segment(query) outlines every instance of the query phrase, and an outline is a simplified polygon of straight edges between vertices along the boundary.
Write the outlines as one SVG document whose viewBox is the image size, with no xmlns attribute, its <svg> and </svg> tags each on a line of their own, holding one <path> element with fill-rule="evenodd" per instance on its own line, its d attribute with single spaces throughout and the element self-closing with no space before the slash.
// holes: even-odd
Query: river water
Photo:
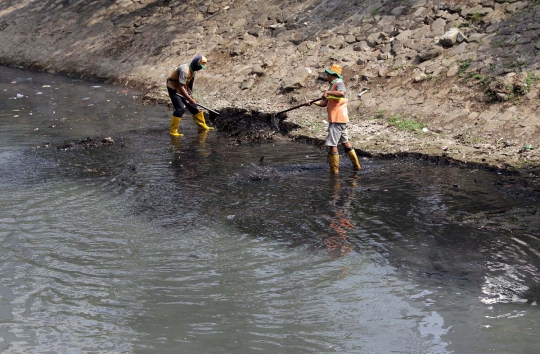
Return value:
<svg viewBox="0 0 540 354">
<path fill-rule="evenodd" d="M 201 136 L 188 113 L 181 123 L 183 137 L 172 141 L 168 134 L 170 112 L 162 106 L 139 106 L 136 92 L 121 87 L 5 67 L 0 69 L 0 245 L 0 353 L 15 353 L 529 353 L 538 353 L 540 324 L 539 298 L 540 236 L 524 231 L 508 230 L 495 223 L 479 225 L 469 217 L 482 212 L 513 208 L 538 208 L 538 203 L 530 198 L 518 198 L 502 191 L 500 180 L 504 177 L 491 172 L 390 161 L 362 161 L 363 171 L 355 176 L 345 164 L 338 179 L 328 177 L 325 153 L 314 146 L 280 141 L 256 146 L 235 145 L 215 131 Z M 68 141 L 87 137 L 111 137 L 116 145 L 87 149 L 57 149 Z"/>
</svg>

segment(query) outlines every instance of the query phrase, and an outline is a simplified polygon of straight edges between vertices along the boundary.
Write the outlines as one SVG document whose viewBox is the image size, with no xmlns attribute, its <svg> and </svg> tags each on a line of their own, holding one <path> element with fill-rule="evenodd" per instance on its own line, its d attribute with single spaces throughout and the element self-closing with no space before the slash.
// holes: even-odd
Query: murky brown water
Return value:
<svg viewBox="0 0 540 354">
<path fill-rule="evenodd" d="M 537 353 L 540 326 L 539 301 L 540 238 L 526 227 L 509 229 L 496 222 L 481 224 L 475 216 L 482 212 L 522 208 L 536 211 L 539 202 L 505 192 L 504 176 L 486 172 L 388 161 L 363 161 L 364 170 L 357 176 L 347 173 L 348 165 L 336 180 L 326 174 L 325 153 L 312 146 L 280 142 L 249 147 L 227 145 L 217 131 L 201 136 L 189 116 L 181 122 L 185 137 L 172 142 L 167 133 L 170 112 L 162 107 L 138 107 L 133 93 L 123 88 L 8 68 L 0 68 L 0 213 L 0 352 L 5 353 L 252 353 L 258 351 L 276 353 Z M 89 136 L 111 136 L 117 145 L 88 150 L 57 150 L 54 146 Z M 36 149 L 48 142 L 53 147 Z M 268 179 L 253 180 L 258 174 Z"/>
</svg>

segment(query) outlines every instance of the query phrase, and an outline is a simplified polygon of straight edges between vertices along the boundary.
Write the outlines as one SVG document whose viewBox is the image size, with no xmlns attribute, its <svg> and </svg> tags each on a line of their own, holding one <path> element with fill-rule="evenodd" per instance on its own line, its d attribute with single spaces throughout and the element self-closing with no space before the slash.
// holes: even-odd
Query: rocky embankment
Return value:
<svg viewBox="0 0 540 354">
<path fill-rule="evenodd" d="M 203 53 L 209 60 L 208 68 L 196 79 L 196 98 L 215 109 L 234 108 L 270 113 L 282 110 L 307 98 L 318 97 L 326 85 L 322 78 L 323 69 L 335 61 L 342 66 L 349 91 L 351 123 L 350 131 L 354 145 L 365 155 L 414 155 L 466 163 L 478 163 L 501 168 L 526 168 L 533 172 L 540 159 L 540 106 L 539 97 L 540 63 L 540 2 L 505 0 L 434 1 L 314 0 L 216 0 L 212 1 L 168 0 L 3 0 L 0 5 L 0 63 L 108 81 L 145 90 L 147 101 L 166 103 L 165 79 L 171 70 L 197 53 Z M 322 139 L 325 135 L 324 110 L 311 107 L 290 112 L 286 122 L 298 127 L 288 135 L 300 139 Z"/>
</svg>

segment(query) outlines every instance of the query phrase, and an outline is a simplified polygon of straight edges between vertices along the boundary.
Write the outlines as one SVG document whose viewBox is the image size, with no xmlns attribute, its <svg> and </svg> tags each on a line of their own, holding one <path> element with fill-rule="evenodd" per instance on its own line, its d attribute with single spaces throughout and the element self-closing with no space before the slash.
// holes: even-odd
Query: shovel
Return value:
<svg viewBox="0 0 540 354">
<path fill-rule="evenodd" d="M 273 113 L 271 118 L 274 125 L 276 129 L 279 129 L 279 121 L 278 116 L 282 114 L 290 111 L 295 109 L 303 107 L 307 105 L 307 103 L 303 103 L 303 104 L 298 105 L 283 111 L 274 114 Z M 316 99 L 309 102 L 309 104 L 311 104 L 322 100 L 323 99 L 322 97 L 317 99 Z"/>
<path fill-rule="evenodd" d="M 196 103 L 196 105 L 202 108 L 207 110 L 207 111 L 211 113 L 211 115 L 218 116 L 219 114 L 218 112 L 213 110 L 198 103 Z M 186 100 L 186 98 L 178 93 L 176 93 L 177 95 Z"/>
</svg>

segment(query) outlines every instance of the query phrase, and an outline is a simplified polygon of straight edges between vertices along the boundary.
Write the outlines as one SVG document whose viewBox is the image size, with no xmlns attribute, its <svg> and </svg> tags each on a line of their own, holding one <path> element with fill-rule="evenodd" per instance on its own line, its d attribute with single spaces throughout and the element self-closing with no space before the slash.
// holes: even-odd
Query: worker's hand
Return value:
<svg viewBox="0 0 540 354">
<path fill-rule="evenodd" d="M 306 100 L 305 105 L 307 106 L 311 106 L 312 104 L 310 101 Z"/>
<path fill-rule="evenodd" d="M 323 98 L 327 99 L 329 95 L 329 91 L 325 91 L 323 95 Z"/>
</svg>

